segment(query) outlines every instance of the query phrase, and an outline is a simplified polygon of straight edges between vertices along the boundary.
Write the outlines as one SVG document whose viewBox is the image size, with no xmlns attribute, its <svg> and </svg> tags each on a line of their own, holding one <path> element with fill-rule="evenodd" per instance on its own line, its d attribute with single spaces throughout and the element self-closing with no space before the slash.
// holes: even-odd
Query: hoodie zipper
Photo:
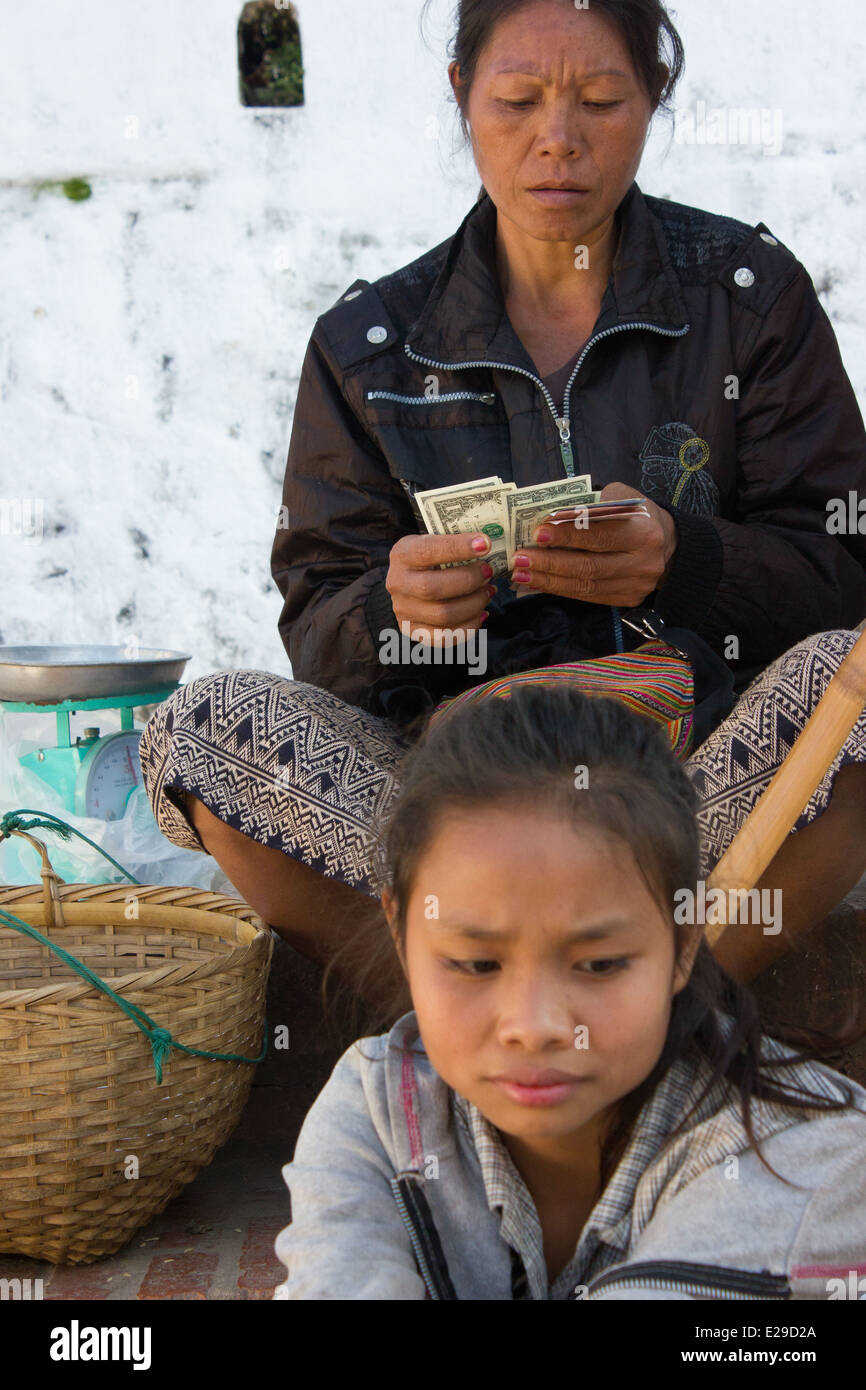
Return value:
<svg viewBox="0 0 866 1390">
<path fill-rule="evenodd" d="M 738 1301 L 789 1300 L 793 1294 L 787 1276 L 773 1274 L 768 1271 L 756 1272 L 726 1266 L 710 1265 L 675 1260 L 636 1261 L 607 1270 L 592 1280 L 586 1289 L 586 1299 L 590 1300 L 603 1290 L 615 1287 L 632 1290 L 647 1289 L 685 1293 L 693 1298 Z M 425 1239 L 417 1212 L 410 1214 L 403 1196 L 407 1181 L 418 1182 L 418 1175 L 409 1171 L 400 1178 L 391 1178 L 390 1185 L 399 1211 L 410 1240 L 418 1268 L 430 1297 L 435 1300 L 453 1299 L 457 1297 L 441 1253 L 433 1248 L 429 1236 Z"/>
<path fill-rule="evenodd" d="M 658 1289 L 670 1292 L 685 1292 L 695 1298 L 712 1298 L 732 1300 L 750 1300 L 789 1299 L 791 1295 L 790 1283 L 785 1275 L 748 1271 L 735 1268 L 678 1261 L 659 1260 L 633 1263 L 606 1271 L 592 1280 L 587 1289 L 586 1298 L 591 1299 L 595 1293 L 614 1286 L 631 1289 Z"/>
<path fill-rule="evenodd" d="M 436 1228 L 423 1189 L 423 1180 L 414 1170 L 408 1170 L 390 1180 L 390 1186 L 399 1212 L 408 1233 L 418 1269 L 430 1297 L 435 1300 L 454 1300 L 457 1296 L 452 1282 Z M 413 1207 L 409 1211 L 409 1201 Z"/>
</svg>

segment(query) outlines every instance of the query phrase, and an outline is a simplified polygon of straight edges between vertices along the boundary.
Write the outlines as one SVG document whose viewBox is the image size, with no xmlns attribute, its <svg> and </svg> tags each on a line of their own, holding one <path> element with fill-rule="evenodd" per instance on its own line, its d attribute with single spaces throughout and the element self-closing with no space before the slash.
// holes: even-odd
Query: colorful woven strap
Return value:
<svg viewBox="0 0 866 1390">
<path fill-rule="evenodd" d="M 665 641 L 647 641 L 632 651 L 533 669 L 497 678 L 440 701 L 430 718 L 427 728 L 432 728 L 446 712 L 490 698 L 509 698 L 513 689 L 522 685 L 576 685 L 587 695 L 605 696 L 619 699 L 633 710 L 666 726 L 672 751 L 681 760 L 689 756 L 693 743 L 694 673 L 690 663 L 677 656 Z"/>
</svg>

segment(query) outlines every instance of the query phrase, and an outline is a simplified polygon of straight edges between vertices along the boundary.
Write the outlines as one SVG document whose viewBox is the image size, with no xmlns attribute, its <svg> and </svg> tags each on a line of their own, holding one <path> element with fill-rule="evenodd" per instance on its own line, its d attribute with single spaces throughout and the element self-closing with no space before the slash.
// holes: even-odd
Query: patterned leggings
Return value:
<svg viewBox="0 0 866 1390">
<path fill-rule="evenodd" d="M 397 766 L 408 745 L 394 725 L 312 685 L 256 670 L 221 671 L 189 681 L 156 709 L 143 732 L 140 749 L 143 780 L 160 830 L 174 844 L 199 851 L 205 849 L 186 813 L 179 791 L 191 791 L 221 820 L 264 845 L 274 847 L 337 880 L 378 898 L 371 862 L 371 825 L 384 814 L 399 784 Z M 725 720 L 683 764 L 701 799 L 702 878 L 707 878 L 781 764 L 858 635 L 859 629 L 818 632 L 788 649 L 751 682 Z M 866 763 L 866 709 L 794 826 L 800 831 L 827 808 L 837 771 L 848 763 Z"/>
</svg>

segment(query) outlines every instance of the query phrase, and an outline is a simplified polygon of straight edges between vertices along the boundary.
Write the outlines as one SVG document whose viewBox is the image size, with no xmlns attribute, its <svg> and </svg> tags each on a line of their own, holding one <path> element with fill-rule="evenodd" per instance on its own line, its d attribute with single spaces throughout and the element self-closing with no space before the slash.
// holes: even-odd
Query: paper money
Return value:
<svg viewBox="0 0 866 1390">
<path fill-rule="evenodd" d="M 510 495 L 507 503 L 509 527 L 508 568 L 512 567 L 514 553 L 519 549 L 536 544 L 532 534 L 543 516 L 559 507 L 573 506 L 600 501 L 600 491 L 593 491 L 589 474 L 553 483 L 519 489 Z"/>
<path fill-rule="evenodd" d="M 599 507 L 596 517 L 600 520 L 631 511 L 642 498 L 612 502 L 605 508 L 601 503 L 601 492 L 593 489 L 589 474 L 518 488 L 513 482 L 505 483 L 498 475 L 414 493 L 414 497 L 428 533 L 441 535 L 480 532 L 491 538 L 491 550 L 483 559 L 492 566 L 495 579 L 512 571 L 515 552 L 536 545 L 533 534 L 539 522 L 552 511 L 578 506 Z M 474 559 L 442 563 L 443 568 L 476 563 Z M 517 585 L 519 598 L 539 596 Z"/>
<path fill-rule="evenodd" d="M 491 542 L 491 550 L 483 558 L 493 569 L 495 579 L 509 571 L 508 551 L 509 527 L 506 498 L 517 490 L 514 483 L 504 483 L 497 477 L 476 483 L 458 485 L 415 493 L 414 497 L 429 533 L 440 535 L 479 532 L 487 535 Z M 476 563 L 474 558 L 466 561 L 446 562 L 440 567 L 444 568 Z"/>
<path fill-rule="evenodd" d="M 579 508 L 586 514 L 580 525 L 606 520 L 627 518 L 636 515 L 650 515 L 642 497 L 629 499 L 602 501 Z M 579 524 L 573 513 L 573 508 L 552 511 L 549 516 L 549 524 L 554 526 Z"/>
</svg>

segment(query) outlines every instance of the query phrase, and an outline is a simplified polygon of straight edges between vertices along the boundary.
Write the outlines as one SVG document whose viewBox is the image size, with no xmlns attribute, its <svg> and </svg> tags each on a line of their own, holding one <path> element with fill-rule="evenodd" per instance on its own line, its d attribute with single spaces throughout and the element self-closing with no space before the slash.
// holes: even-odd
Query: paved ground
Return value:
<svg viewBox="0 0 866 1390">
<path fill-rule="evenodd" d="M 273 1254 L 273 1237 L 289 1218 L 288 1194 L 279 1169 L 290 1157 L 303 1116 L 346 1043 L 328 1035 L 318 1000 L 319 972 L 278 941 L 269 987 L 268 1023 L 285 1022 L 290 1028 L 290 1050 L 271 1053 L 257 1071 L 250 1099 L 235 1135 L 191 1185 L 118 1254 L 94 1264 L 63 1268 L 22 1258 L 0 1256 L 0 1278 L 43 1279 L 45 1299 L 127 1300 L 269 1299 L 284 1270 Z M 838 985 L 857 978 L 866 990 L 866 879 L 844 904 L 814 935 L 809 949 L 767 972 L 757 987 L 763 1003 L 797 1022 L 828 1025 L 839 1019 Z M 833 1060 L 841 1069 L 866 1085 L 866 1042 Z"/>
</svg>

